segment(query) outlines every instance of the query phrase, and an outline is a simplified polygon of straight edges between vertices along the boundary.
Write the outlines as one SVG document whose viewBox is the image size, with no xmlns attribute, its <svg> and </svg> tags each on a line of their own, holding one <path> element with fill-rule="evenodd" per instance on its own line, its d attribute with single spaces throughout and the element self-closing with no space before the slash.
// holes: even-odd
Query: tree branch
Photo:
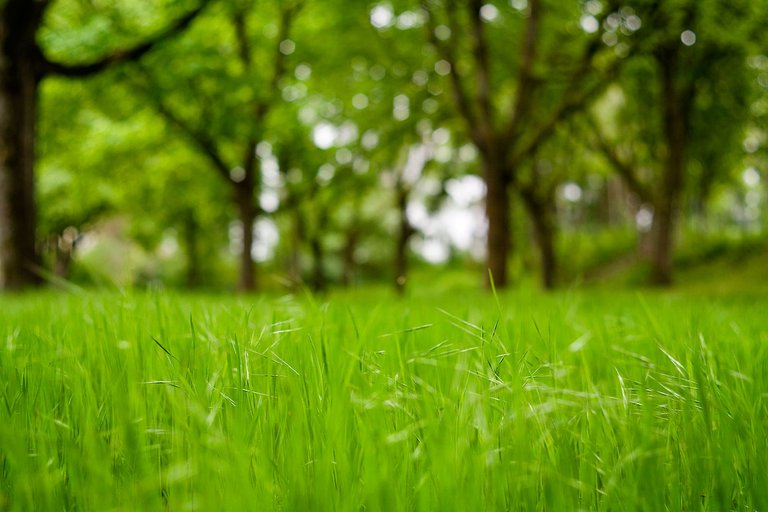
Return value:
<svg viewBox="0 0 768 512">
<path fill-rule="evenodd" d="M 491 96 L 491 87 L 490 66 L 488 48 L 484 27 L 480 11 L 483 5 L 483 0 L 470 0 L 468 4 L 473 46 L 472 51 L 475 65 L 476 95 L 476 101 L 479 111 L 478 128 L 481 132 L 481 137 L 485 144 L 494 143 L 495 136 L 494 131 L 494 123 Z M 534 4 L 539 0 L 533 0 Z"/>
<path fill-rule="evenodd" d="M 141 75 L 149 82 L 146 86 L 133 81 L 133 86 L 143 93 L 152 107 L 162 118 L 175 127 L 192 143 L 194 147 L 208 159 L 214 169 L 220 177 L 231 184 L 230 167 L 226 162 L 214 139 L 201 128 L 195 126 L 186 120 L 165 103 L 159 94 L 152 93 L 157 89 L 152 82 L 151 75 L 145 70 L 141 69 Z"/>
<path fill-rule="evenodd" d="M 428 33 L 428 40 L 437 52 L 440 58 L 448 63 L 450 67 L 449 77 L 453 96 L 459 114 L 464 118 L 469 130 L 469 135 L 477 146 L 481 138 L 476 130 L 476 116 L 457 66 L 456 49 L 456 41 L 458 28 L 455 18 L 455 5 L 452 1 L 445 7 L 449 18 L 451 37 L 447 43 L 440 41 L 435 32 L 436 27 L 433 15 L 433 11 L 428 0 L 421 0 L 422 9 L 426 16 L 426 26 Z"/>
<path fill-rule="evenodd" d="M 636 174 L 634 165 L 622 159 L 617 150 L 608 140 L 597 122 L 592 115 L 586 115 L 587 124 L 588 124 L 594 135 L 595 146 L 609 162 L 619 176 L 625 183 L 638 197 L 643 203 L 652 203 L 652 194 L 646 185 L 642 183 Z"/>
<path fill-rule="evenodd" d="M 114 66 L 122 63 L 135 61 L 139 59 L 158 45 L 185 30 L 204 9 L 211 0 L 203 0 L 199 6 L 178 19 L 162 31 L 149 39 L 131 48 L 118 50 L 93 63 L 83 64 L 66 64 L 54 62 L 42 55 L 41 72 L 45 75 L 53 74 L 70 77 L 84 77 L 92 75 Z"/>
<path fill-rule="evenodd" d="M 279 82 L 284 77 L 286 69 L 286 56 L 281 49 L 281 43 L 289 37 L 292 26 L 296 16 L 303 6 L 303 0 L 284 7 L 281 12 L 281 16 L 276 45 L 274 51 L 272 74 L 269 85 L 269 95 L 257 103 L 255 111 L 256 120 L 261 123 L 266 116 L 274 102 L 274 98 L 279 92 Z"/>
<path fill-rule="evenodd" d="M 602 32 L 598 31 L 588 42 L 576 68 L 570 77 L 561 101 L 548 120 L 542 123 L 526 145 L 518 146 L 520 130 L 528 109 L 527 103 L 531 103 L 529 98 L 518 95 L 518 99 L 521 103 L 520 107 L 515 106 L 506 139 L 512 148 L 517 148 L 517 152 L 511 152 L 508 158 L 513 167 L 537 151 L 539 147 L 554 131 L 560 123 L 579 110 L 591 99 L 602 91 L 612 75 L 618 70 L 621 64 L 626 58 L 616 58 L 605 70 L 602 77 L 589 87 L 584 88 L 584 81 L 595 67 L 594 62 L 595 57 L 604 46 L 602 40 Z M 534 46 L 530 50 L 530 58 L 535 57 L 535 45 L 536 27 L 531 28 L 529 20 L 529 29 L 525 43 Z M 618 3 L 614 0 L 609 2 L 598 22 L 600 27 L 610 14 L 616 10 Z M 526 66 L 522 65 L 520 82 L 524 80 L 531 82 L 526 87 L 532 88 L 534 84 L 534 78 L 529 69 L 527 79 L 522 72 Z M 531 9 L 538 8 L 539 0 L 532 0 Z M 533 18 L 535 13 L 532 11 L 529 17 Z M 519 111 L 520 115 L 514 114 L 514 111 Z M 633 46 L 632 51 L 637 48 Z"/>
<path fill-rule="evenodd" d="M 605 89 L 628 56 L 623 58 L 617 57 L 603 72 L 603 76 L 598 78 L 592 85 L 583 88 L 583 82 L 594 66 L 593 59 L 600 49 L 602 44 L 599 38 L 595 38 L 588 45 L 578 67 L 570 79 L 568 87 L 561 102 L 548 119 L 538 129 L 528 143 L 510 155 L 510 161 L 512 165 L 516 165 L 536 151 L 556 129 L 559 123 L 565 120 L 571 115 L 579 111 L 593 98 Z M 636 48 L 634 46 L 630 53 Z"/>
<path fill-rule="evenodd" d="M 508 125 L 505 136 L 505 140 L 512 141 L 517 137 L 523 123 L 523 119 L 527 113 L 532 102 L 530 96 L 536 83 L 533 76 L 533 64 L 537 55 L 538 32 L 540 13 L 540 0 L 531 0 L 528 19 L 523 48 L 523 56 L 519 71 L 518 86 L 515 99 L 510 113 Z"/>
<path fill-rule="evenodd" d="M 286 71 L 286 55 L 281 48 L 281 43 L 287 39 L 296 16 L 303 6 L 303 0 L 283 7 L 281 11 L 281 19 L 274 51 L 272 75 L 268 87 L 269 93 L 255 103 L 253 110 L 252 128 L 245 144 L 243 158 L 243 167 L 247 180 L 255 185 L 256 181 L 254 177 L 256 172 L 256 147 L 261 137 L 264 120 L 275 103 L 275 97 L 279 92 L 279 84 Z M 247 42 L 245 31 L 239 37 L 241 44 L 241 52 L 249 57 L 242 59 L 247 72 L 251 66 L 250 47 Z M 247 28 L 243 24 L 241 29 Z"/>
</svg>

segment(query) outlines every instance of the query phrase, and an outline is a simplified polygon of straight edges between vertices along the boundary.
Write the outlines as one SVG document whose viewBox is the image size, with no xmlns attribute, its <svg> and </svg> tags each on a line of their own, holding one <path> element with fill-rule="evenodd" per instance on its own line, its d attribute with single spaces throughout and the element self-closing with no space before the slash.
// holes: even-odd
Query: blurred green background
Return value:
<svg viewBox="0 0 768 512">
<path fill-rule="evenodd" d="M 537 286 L 681 284 L 690 287 L 765 290 L 768 100 L 768 3 L 743 0 L 585 0 L 393 0 L 260 0 L 162 1 L 152 0 L 0 0 L 0 281 L 5 289 L 23 289 L 41 284 L 64 286 L 156 286 L 246 290 L 344 287 L 367 285 L 458 287 L 487 285 L 489 270 L 497 287 L 536 282 Z"/>
</svg>

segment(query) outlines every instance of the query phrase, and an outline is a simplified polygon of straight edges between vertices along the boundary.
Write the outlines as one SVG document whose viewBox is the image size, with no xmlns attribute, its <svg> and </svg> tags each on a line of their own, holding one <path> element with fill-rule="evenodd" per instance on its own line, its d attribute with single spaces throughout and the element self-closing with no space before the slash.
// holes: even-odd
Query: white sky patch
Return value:
<svg viewBox="0 0 768 512">
<path fill-rule="evenodd" d="M 300 100 L 306 97 L 308 92 L 306 85 L 302 83 L 292 85 L 288 85 L 282 89 L 282 97 L 285 101 L 290 103 L 296 101 Z"/>
<path fill-rule="evenodd" d="M 394 13 L 392 8 L 389 4 L 383 3 L 373 7 L 370 12 L 370 21 L 371 25 L 380 30 L 382 30 L 391 27 L 395 21 Z"/>
<path fill-rule="evenodd" d="M 403 121 L 409 118 L 410 114 L 410 100 L 406 95 L 400 94 L 395 97 L 393 101 L 393 117 L 399 121 Z"/>
<path fill-rule="evenodd" d="M 229 176 L 231 180 L 236 183 L 242 182 L 245 178 L 246 173 L 244 168 L 238 166 L 230 169 Z"/>
<path fill-rule="evenodd" d="M 597 32 L 599 29 L 599 22 L 594 16 L 590 15 L 583 15 L 580 19 L 580 25 L 584 31 L 590 34 Z"/>
<path fill-rule="evenodd" d="M 451 66 L 449 62 L 445 60 L 439 60 L 435 63 L 434 68 L 436 73 L 441 76 L 445 76 L 449 74 L 451 70 Z"/>
<path fill-rule="evenodd" d="M 751 154 L 756 152 L 760 148 L 761 142 L 759 137 L 755 134 L 751 134 L 745 138 L 743 142 L 743 147 L 746 152 Z"/>
<path fill-rule="evenodd" d="M 177 238 L 173 236 L 164 236 L 161 242 L 159 249 L 159 255 L 164 258 L 169 258 L 173 256 L 178 253 L 179 249 L 179 244 Z"/>
<path fill-rule="evenodd" d="M 691 30 L 686 30 L 681 33 L 680 39 L 682 43 L 687 46 L 693 46 L 696 42 L 697 38 L 695 33 Z"/>
<path fill-rule="evenodd" d="M 378 146 L 379 142 L 379 136 L 375 131 L 371 130 L 367 130 L 363 135 L 361 141 L 363 148 L 370 151 L 370 150 L 374 149 Z"/>
<path fill-rule="evenodd" d="M 423 70 L 418 70 L 412 74 L 412 82 L 418 86 L 422 87 L 428 84 L 429 76 L 427 72 Z"/>
<path fill-rule="evenodd" d="M 598 0 L 588 0 L 585 4 L 584 9 L 587 13 L 596 16 L 602 12 L 602 3 Z"/>
<path fill-rule="evenodd" d="M 450 241 L 452 245 L 463 251 L 469 250 L 475 238 L 474 234 L 476 230 L 476 219 L 471 209 L 457 206 L 448 206 L 439 212 L 437 220 L 440 224 L 440 232 Z"/>
<path fill-rule="evenodd" d="M 452 149 L 448 146 L 443 146 L 437 147 L 434 153 L 434 159 L 441 163 L 446 163 L 450 162 L 453 158 L 453 153 Z"/>
<path fill-rule="evenodd" d="M 418 144 L 409 148 L 408 155 L 402 174 L 403 180 L 407 183 L 413 184 L 417 182 L 421 175 L 425 166 L 430 158 L 431 154 L 429 147 L 423 144 Z"/>
<path fill-rule="evenodd" d="M 515 9 L 519 11 L 523 11 L 524 10 L 528 7 L 528 3 L 527 0 L 510 0 L 510 5 Z"/>
<path fill-rule="evenodd" d="M 323 164 L 318 170 L 316 178 L 319 184 L 327 184 L 333 179 L 335 175 L 336 169 L 333 165 L 329 164 Z"/>
<path fill-rule="evenodd" d="M 444 25 L 438 25 L 434 30 L 434 34 L 439 40 L 444 41 L 448 40 L 451 36 L 451 30 L 448 26 Z"/>
<path fill-rule="evenodd" d="M 432 114 L 436 113 L 439 107 L 439 103 L 435 99 L 431 98 L 426 98 L 422 104 L 422 110 L 427 114 Z"/>
<path fill-rule="evenodd" d="M 641 232 L 648 232 L 652 228 L 654 215 L 653 211 L 650 207 L 646 206 L 642 206 L 637 212 L 635 217 L 636 225 L 637 229 Z"/>
<path fill-rule="evenodd" d="M 405 30 L 418 27 L 423 24 L 423 17 L 419 13 L 412 11 L 405 11 L 397 17 L 396 25 L 398 29 Z"/>
<path fill-rule="evenodd" d="M 742 175 L 742 179 L 744 183 L 747 187 L 754 188 L 759 185 L 761 180 L 760 175 L 757 169 L 753 167 L 749 167 L 744 171 Z"/>
<path fill-rule="evenodd" d="M 280 203 L 279 198 L 279 194 L 274 190 L 265 190 L 260 194 L 259 201 L 260 206 L 265 212 L 270 213 L 275 212 L 278 208 Z"/>
<path fill-rule="evenodd" d="M 351 163 L 353 159 L 353 155 L 351 151 L 347 148 L 341 148 L 336 151 L 335 160 L 341 165 L 347 165 Z"/>
<path fill-rule="evenodd" d="M 432 264 L 437 264 L 444 263 L 450 257 L 450 250 L 448 246 L 444 241 L 434 238 L 428 238 L 420 240 L 416 240 L 413 245 L 416 252 L 417 252 L 428 262 Z"/>
<path fill-rule="evenodd" d="M 339 127 L 335 142 L 337 146 L 342 146 L 351 144 L 357 140 L 359 133 L 357 125 L 351 121 L 346 121 Z"/>
<path fill-rule="evenodd" d="M 636 15 L 632 14 L 626 18 L 625 22 L 625 26 L 631 31 L 635 31 L 639 30 L 642 26 L 642 22 L 641 18 Z"/>
<path fill-rule="evenodd" d="M 299 120 L 305 125 L 314 125 L 317 121 L 319 117 L 318 113 L 317 108 L 311 105 L 304 105 L 299 111 Z"/>
<path fill-rule="evenodd" d="M 279 172 L 279 166 L 275 157 L 270 157 L 263 160 L 261 165 L 262 177 L 263 182 L 269 186 L 278 187 L 281 185 L 281 180 Z"/>
<path fill-rule="evenodd" d="M 492 22 L 496 20 L 499 16 L 499 11 L 497 7 L 493 4 L 487 3 L 482 6 L 480 10 L 480 15 L 482 19 L 486 22 Z"/>
<path fill-rule="evenodd" d="M 424 238 L 413 244 L 415 249 L 425 260 L 435 263 L 444 262 L 449 256 L 451 247 L 467 252 L 474 258 L 481 259 L 484 254 L 484 244 L 486 229 L 484 215 L 483 200 L 485 193 L 485 185 L 478 176 L 466 176 L 449 181 L 446 185 L 449 197 L 438 212 L 431 214 L 419 198 L 408 205 L 407 214 L 411 223 L 422 231 Z M 419 186 L 416 191 L 423 196 L 435 193 L 434 186 L 425 187 Z M 421 185 L 429 180 L 425 179 L 418 184 Z M 439 188 L 439 182 L 435 183 Z"/>
<path fill-rule="evenodd" d="M 301 63 L 296 66 L 294 73 L 295 77 L 299 80 L 303 81 L 308 80 L 311 76 L 312 70 L 310 65 L 306 63 Z"/>
<path fill-rule="evenodd" d="M 473 144 L 469 143 L 468 144 L 462 145 L 459 149 L 459 158 L 462 162 L 467 163 L 475 161 L 477 157 L 477 149 Z"/>
<path fill-rule="evenodd" d="M 362 157 L 356 157 L 353 162 L 353 171 L 358 174 L 364 174 L 368 172 L 370 168 L 370 161 Z"/>
<path fill-rule="evenodd" d="M 258 262 L 268 261 L 273 257 L 275 249 L 279 240 L 279 233 L 277 227 L 273 221 L 269 219 L 263 218 L 256 222 L 253 229 L 254 233 L 254 242 L 251 248 L 251 254 L 253 259 Z"/>
<path fill-rule="evenodd" d="M 338 129 L 330 123 L 322 122 L 314 126 L 312 134 L 313 141 L 316 146 L 321 149 L 328 149 L 333 146 L 338 135 Z"/>
<path fill-rule="evenodd" d="M 354 95 L 352 99 L 352 103 L 353 107 L 359 110 L 362 110 L 368 107 L 369 103 L 369 99 L 364 93 L 359 93 Z"/>
<path fill-rule="evenodd" d="M 446 190 L 453 201 L 458 207 L 467 208 L 482 201 L 485 196 L 485 184 L 479 176 L 468 175 L 460 178 L 449 180 L 446 184 Z"/>
<path fill-rule="evenodd" d="M 257 144 L 256 149 L 256 154 L 259 158 L 264 159 L 269 158 L 272 154 L 272 145 L 267 141 L 262 141 Z"/>
<path fill-rule="evenodd" d="M 437 128 L 432 134 L 432 140 L 434 144 L 438 145 L 442 145 L 446 144 L 450 142 L 450 131 L 445 128 Z"/>
<path fill-rule="evenodd" d="M 295 52 L 296 46 L 295 42 L 290 39 L 286 39 L 280 42 L 279 47 L 280 52 L 284 55 L 290 55 Z"/>
<path fill-rule="evenodd" d="M 569 182 L 564 184 L 561 188 L 561 194 L 562 198 L 569 202 L 575 203 L 581 200 L 583 193 L 582 189 L 577 183 Z"/>
</svg>

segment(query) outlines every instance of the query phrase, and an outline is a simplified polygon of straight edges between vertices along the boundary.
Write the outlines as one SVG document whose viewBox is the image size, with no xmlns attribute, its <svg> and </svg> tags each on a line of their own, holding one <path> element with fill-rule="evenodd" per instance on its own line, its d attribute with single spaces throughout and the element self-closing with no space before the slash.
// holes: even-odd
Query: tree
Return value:
<svg viewBox="0 0 768 512">
<path fill-rule="evenodd" d="M 511 189 L 515 186 L 519 168 L 553 133 L 558 125 L 570 115 L 588 105 L 588 101 L 603 87 L 604 77 L 617 67 L 623 56 L 602 43 L 603 21 L 615 10 L 612 5 L 602 11 L 600 19 L 589 13 L 591 35 L 577 26 L 577 21 L 582 13 L 575 3 L 570 7 L 537 0 L 530 0 L 520 13 L 510 6 L 502 12 L 496 5 L 477 0 L 422 0 L 422 7 L 427 16 L 428 37 L 438 56 L 437 66 L 444 69 L 449 75 L 456 110 L 465 123 L 468 136 L 479 152 L 486 189 L 485 207 L 488 224 L 487 249 L 487 267 L 496 286 L 503 287 L 508 284 L 507 263 L 511 248 L 510 235 Z M 507 51 L 511 44 L 509 33 L 521 37 L 517 52 Z"/>
<path fill-rule="evenodd" d="M 746 89 L 746 56 L 743 12 L 730 16 L 723 16 L 724 4 L 718 0 L 708 1 L 686 1 L 664 4 L 638 2 L 637 12 L 643 17 L 650 33 L 621 80 L 623 103 L 617 120 L 607 119 L 593 120 L 592 124 L 596 137 L 596 145 L 641 201 L 651 208 L 653 217 L 650 235 L 650 282 L 659 285 L 670 285 L 673 277 L 672 259 L 675 233 L 692 164 L 697 159 L 712 172 L 720 167 L 733 146 L 738 144 L 745 125 L 747 104 L 738 91 Z M 728 4 L 730 9 L 746 12 L 747 6 Z M 606 127 L 612 127 L 617 132 L 612 136 L 606 133 Z M 710 155 L 713 146 L 718 148 L 716 157 Z M 702 183 L 712 179 L 705 174 Z"/>
<path fill-rule="evenodd" d="M 36 126 L 40 83 L 46 76 L 57 75 L 72 77 L 90 76 L 123 62 L 137 60 L 160 43 L 184 30 L 198 15 L 207 4 L 207 0 L 144 41 L 112 52 L 87 63 L 67 63 L 55 61 L 47 56 L 38 39 L 46 14 L 53 2 L 45 0 L 6 0 L 0 7 L 0 286 L 7 289 L 20 289 L 39 282 L 40 257 L 36 249 L 35 158 Z"/>
<path fill-rule="evenodd" d="M 252 1 L 227 3 L 195 37 L 183 43 L 185 47 L 169 49 L 176 52 L 196 51 L 198 56 L 195 62 L 177 60 L 170 70 L 163 62 L 149 62 L 140 69 L 133 83 L 168 125 L 206 159 L 210 167 L 229 187 L 241 229 L 239 290 L 248 291 L 256 289 L 256 278 L 252 252 L 254 237 L 253 226 L 259 212 L 256 195 L 261 183 L 257 146 L 266 136 L 268 115 L 281 100 L 281 82 L 286 74 L 287 56 L 295 50 L 295 43 L 289 39 L 291 27 L 303 2 L 279 2 L 278 12 L 256 10 Z M 266 20 L 274 19 L 277 13 L 278 29 L 270 45 L 257 44 L 260 33 Z"/>
</svg>

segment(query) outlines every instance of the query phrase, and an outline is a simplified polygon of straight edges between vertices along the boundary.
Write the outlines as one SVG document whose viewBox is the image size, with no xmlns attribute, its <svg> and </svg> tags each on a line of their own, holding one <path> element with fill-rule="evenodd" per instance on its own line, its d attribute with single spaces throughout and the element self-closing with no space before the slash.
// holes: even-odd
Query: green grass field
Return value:
<svg viewBox="0 0 768 512">
<path fill-rule="evenodd" d="M 704 298 L 683 294 L 584 291 L 549 295 L 520 291 L 494 296 L 474 292 L 426 294 L 395 301 L 388 293 L 337 294 L 328 298 L 195 296 L 166 293 L 36 294 L 0 299 L 0 510 L 338 510 L 342 511 L 473 510 L 689 510 L 768 510 L 768 297 L 760 294 Z"/>
</svg>

